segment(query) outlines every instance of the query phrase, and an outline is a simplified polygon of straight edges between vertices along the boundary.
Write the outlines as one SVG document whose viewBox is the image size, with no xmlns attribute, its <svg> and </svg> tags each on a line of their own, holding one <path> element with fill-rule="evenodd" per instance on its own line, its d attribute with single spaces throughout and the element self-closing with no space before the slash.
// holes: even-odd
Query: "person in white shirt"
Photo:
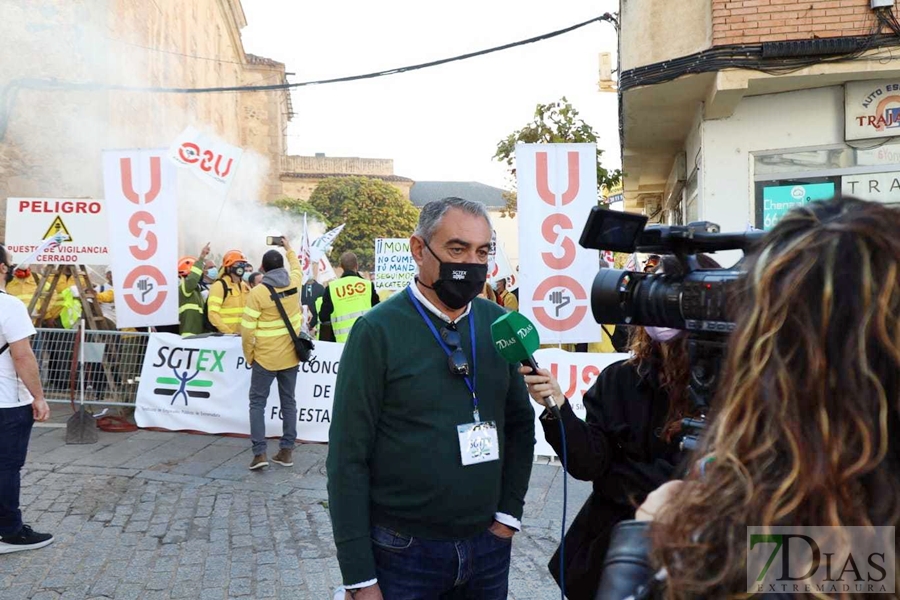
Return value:
<svg viewBox="0 0 900 600">
<path fill-rule="evenodd" d="M 37 362 L 28 339 L 36 333 L 23 302 L 5 293 L 5 280 L 12 267 L 5 247 L 0 244 L 0 555 L 44 547 L 53 541 L 53 535 L 36 532 L 23 522 L 19 505 L 21 469 L 25 462 L 31 430 L 35 421 L 47 421 L 50 413 L 48 405 L 44 398 Z"/>
</svg>

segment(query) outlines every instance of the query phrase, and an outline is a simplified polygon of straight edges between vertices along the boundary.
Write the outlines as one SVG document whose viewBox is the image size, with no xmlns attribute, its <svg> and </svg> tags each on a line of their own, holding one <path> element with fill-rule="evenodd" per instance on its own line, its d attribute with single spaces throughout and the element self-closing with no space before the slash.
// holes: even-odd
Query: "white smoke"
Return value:
<svg viewBox="0 0 900 600">
<path fill-rule="evenodd" d="M 238 164 L 234 179 L 226 197 L 185 170 L 179 173 L 179 213 L 181 254 L 195 256 L 206 242 L 211 243 L 211 256 L 218 260 L 226 252 L 233 249 L 243 251 L 255 268 L 259 267 L 263 253 L 270 248 L 266 246 L 266 236 L 285 235 L 297 250 L 300 246 L 304 218 L 264 204 L 260 199 L 270 165 L 266 158 L 252 151 L 245 151 Z M 312 240 L 324 233 L 324 225 L 310 217 L 307 225 Z"/>
<path fill-rule="evenodd" d="M 135 3 L 135 19 L 116 18 L 111 12 L 117 4 L 101 0 L 0 0 L 0 95 L 0 168 L 0 197 L 102 197 L 101 151 L 110 148 L 167 148 L 188 125 L 241 147 L 236 119 L 246 118 L 239 93 L 197 95 L 48 89 L 19 84 L 15 95 L 1 93 L 28 79 L 147 86 L 199 87 L 242 84 L 229 75 L 239 70 L 228 62 L 235 58 L 222 56 L 223 63 L 184 56 L 211 52 L 180 47 L 178 32 L 164 30 L 156 37 L 137 30 L 161 18 L 153 2 Z M 183 169 L 179 169 L 179 255 L 196 255 L 205 242 L 212 242 L 212 257 L 220 257 L 229 249 L 241 249 L 255 266 L 259 266 L 267 235 L 286 235 L 299 248 L 303 219 L 264 205 L 267 181 L 277 180 L 277 164 L 245 147 L 227 198 Z M 324 231 L 322 225 L 310 219 L 309 228 L 312 239 Z M 147 50 L 142 45 L 171 51 Z"/>
</svg>

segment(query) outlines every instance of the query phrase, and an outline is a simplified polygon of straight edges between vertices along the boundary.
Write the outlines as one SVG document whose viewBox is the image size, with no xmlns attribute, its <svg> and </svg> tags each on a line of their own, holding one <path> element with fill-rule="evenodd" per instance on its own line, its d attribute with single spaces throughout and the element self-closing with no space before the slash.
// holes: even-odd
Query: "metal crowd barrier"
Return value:
<svg viewBox="0 0 900 600">
<path fill-rule="evenodd" d="M 143 332 L 105 331 L 86 331 L 83 358 L 81 362 L 80 342 L 78 329 L 62 329 L 38 328 L 32 344 L 40 369 L 42 384 L 48 403 L 60 403 L 79 402 L 82 377 L 84 381 L 84 404 L 114 407 L 134 407 L 141 370 L 149 335 Z"/>
</svg>

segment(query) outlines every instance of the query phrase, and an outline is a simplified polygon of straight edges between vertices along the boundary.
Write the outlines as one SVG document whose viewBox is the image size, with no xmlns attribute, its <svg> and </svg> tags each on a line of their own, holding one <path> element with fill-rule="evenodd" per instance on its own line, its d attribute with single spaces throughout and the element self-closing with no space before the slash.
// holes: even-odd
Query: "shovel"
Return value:
<svg viewBox="0 0 900 600">
<path fill-rule="evenodd" d="M 99 435 L 95 420 L 92 414 L 86 410 L 84 404 L 85 392 L 84 369 L 85 323 L 83 318 L 80 322 L 79 343 L 78 342 L 80 386 L 80 406 L 66 422 L 66 444 L 92 444 L 98 442 Z"/>
</svg>

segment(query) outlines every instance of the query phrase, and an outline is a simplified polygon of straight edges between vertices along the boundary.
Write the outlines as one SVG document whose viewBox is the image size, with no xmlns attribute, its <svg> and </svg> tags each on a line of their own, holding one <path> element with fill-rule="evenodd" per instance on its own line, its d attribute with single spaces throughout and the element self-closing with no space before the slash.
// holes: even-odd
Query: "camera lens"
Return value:
<svg viewBox="0 0 900 600">
<path fill-rule="evenodd" d="M 591 303 L 594 319 L 600 324 L 623 324 L 680 328 L 684 328 L 684 320 L 681 315 L 680 306 L 682 285 L 680 280 L 663 274 L 650 274 L 612 269 L 601 269 L 595 277 L 591 293 Z"/>
</svg>

